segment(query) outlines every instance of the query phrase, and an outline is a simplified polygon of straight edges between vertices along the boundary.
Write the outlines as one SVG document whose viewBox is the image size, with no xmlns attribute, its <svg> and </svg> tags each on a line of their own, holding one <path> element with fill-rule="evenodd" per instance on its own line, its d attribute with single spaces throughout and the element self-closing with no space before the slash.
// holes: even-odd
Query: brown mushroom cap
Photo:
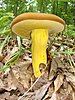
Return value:
<svg viewBox="0 0 75 100">
<path fill-rule="evenodd" d="M 12 21 L 11 28 L 13 32 L 20 35 L 20 36 L 29 37 L 30 36 L 30 32 L 35 29 L 47 29 L 52 33 L 58 33 L 64 30 L 65 22 L 64 20 L 57 16 L 52 14 L 37 13 L 25 13 L 23 14 L 22 14 L 18 16 Z"/>
</svg>

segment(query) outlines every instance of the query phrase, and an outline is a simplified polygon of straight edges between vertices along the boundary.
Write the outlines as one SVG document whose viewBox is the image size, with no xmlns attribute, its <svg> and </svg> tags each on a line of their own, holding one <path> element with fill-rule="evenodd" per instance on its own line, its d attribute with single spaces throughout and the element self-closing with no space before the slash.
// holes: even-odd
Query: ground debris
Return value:
<svg viewBox="0 0 75 100">
<path fill-rule="evenodd" d="M 9 72 L 5 73 L 4 72 L 0 72 L 0 100 L 19 100 L 20 96 L 21 98 L 27 91 L 27 94 L 20 100 L 75 100 L 75 64 L 75 53 L 74 55 L 75 47 L 75 39 L 69 38 L 63 35 L 59 35 L 61 36 L 56 36 L 52 44 L 48 44 L 49 49 L 48 47 L 49 56 L 50 55 L 52 60 L 48 59 L 49 61 L 47 62 L 51 61 L 50 64 L 51 64 L 50 67 L 49 72 L 51 73 L 48 73 L 48 68 L 45 70 L 43 76 L 41 76 L 34 86 L 33 86 L 31 90 L 30 88 L 34 83 L 37 79 L 34 76 L 33 70 L 32 67 L 32 61 L 31 56 L 32 58 L 31 51 L 29 51 L 30 47 L 31 44 L 29 40 L 25 40 L 25 39 L 22 40 L 22 44 L 26 49 L 22 56 L 19 58 L 17 63 L 13 65 L 11 65 Z M 11 55 L 18 51 L 18 47 L 16 39 L 10 39 L 9 44 L 8 42 L 4 49 L 2 53 L 3 53 L 4 59 L 3 57 L 0 61 L 0 67 L 4 65 L 11 57 Z M 30 89 L 30 90 L 28 93 L 27 90 Z M 53 41 L 53 37 L 49 37 L 52 38 Z M 68 51 L 69 49 L 69 53 Z M 42 69 L 44 69 L 43 67 Z"/>
</svg>

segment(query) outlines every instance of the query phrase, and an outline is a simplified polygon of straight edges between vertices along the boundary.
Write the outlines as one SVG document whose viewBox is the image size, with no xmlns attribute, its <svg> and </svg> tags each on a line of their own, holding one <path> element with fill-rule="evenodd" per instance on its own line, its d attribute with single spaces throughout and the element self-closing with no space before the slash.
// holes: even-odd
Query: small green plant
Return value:
<svg viewBox="0 0 75 100">
<path fill-rule="evenodd" d="M 14 16 L 13 17 L 13 13 L 8 13 L 10 12 L 6 13 L 4 14 L 6 15 L 1 16 L 0 21 L 0 35 L 6 35 L 11 33 L 10 26 L 11 21 Z"/>
<path fill-rule="evenodd" d="M 68 55 L 70 55 L 75 54 L 75 51 L 71 50 L 73 49 L 69 49 L 64 51 L 61 53 Z"/>
<path fill-rule="evenodd" d="M 65 34 L 70 36 L 75 37 L 75 26 L 73 25 L 67 25 L 66 29 Z"/>
<path fill-rule="evenodd" d="M 9 60 L 8 58 L 8 60 L 5 64 L 5 65 L 0 68 L 0 71 L 6 72 L 9 68 L 10 70 L 10 67 L 16 63 L 21 55 L 24 53 L 24 48 L 22 46 L 20 49 L 13 54 L 11 56 Z"/>
<path fill-rule="evenodd" d="M 5 39 L 0 45 L 0 56 L 2 53 L 2 51 L 6 43 L 9 39 L 10 38 L 8 34 L 5 38 Z"/>
</svg>

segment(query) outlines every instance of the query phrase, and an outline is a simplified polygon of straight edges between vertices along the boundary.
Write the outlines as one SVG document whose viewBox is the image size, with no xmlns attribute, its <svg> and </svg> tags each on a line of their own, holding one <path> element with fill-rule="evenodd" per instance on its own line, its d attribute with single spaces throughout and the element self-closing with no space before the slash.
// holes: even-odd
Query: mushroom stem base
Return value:
<svg viewBox="0 0 75 100">
<path fill-rule="evenodd" d="M 46 64 L 47 62 L 47 57 L 46 52 L 48 37 L 48 30 L 46 29 L 36 29 L 34 30 L 33 30 L 31 35 L 32 41 L 32 63 L 35 77 L 40 77 L 41 75 L 41 74 L 40 70 L 39 65 L 42 63 Z"/>
</svg>

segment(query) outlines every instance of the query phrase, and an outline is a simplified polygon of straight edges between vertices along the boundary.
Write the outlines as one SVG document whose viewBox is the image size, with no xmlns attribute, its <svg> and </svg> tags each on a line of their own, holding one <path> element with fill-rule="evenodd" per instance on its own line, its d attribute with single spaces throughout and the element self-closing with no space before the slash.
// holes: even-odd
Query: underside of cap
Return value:
<svg viewBox="0 0 75 100">
<path fill-rule="evenodd" d="M 30 19 L 32 20 L 24 20 L 15 24 L 14 26 L 13 24 L 12 30 L 13 32 L 20 35 L 21 36 L 29 38 L 27 37 L 29 37 L 32 30 L 37 29 L 47 29 L 52 33 L 58 33 L 64 30 L 64 25 L 60 23 L 55 21 L 45 20 L 34 20 Z"/>
<path fill-rule="evenodd" d="M 58 33 L 64 30 L 65 22 L 64 20 L 57 16 L 52 14 L 37 13 L 25 13 L 23 14 L 22 14 L 18 16 L 12 21 L 11 28 L 13 32 L 21 36 L 29 38 L 27 37 L 29 37 L 32 30 L 37 29 L 47 29 L 52 33 Z"/>
</svg>

